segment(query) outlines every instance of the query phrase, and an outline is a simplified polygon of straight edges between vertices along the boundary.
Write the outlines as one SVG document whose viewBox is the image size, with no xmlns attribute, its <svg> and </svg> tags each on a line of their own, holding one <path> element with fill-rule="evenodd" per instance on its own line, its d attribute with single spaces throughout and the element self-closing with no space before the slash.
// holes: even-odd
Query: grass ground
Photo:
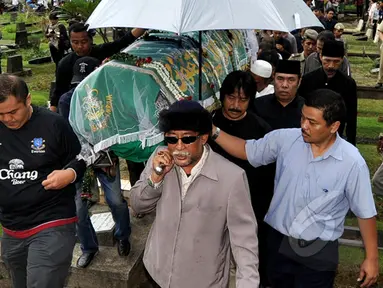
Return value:
<svg viewBox="0 0 383 288">
<path fill-rule="evenodd" d="M 356 281 L 359 275 L 359 269 L 360 265 L 363 261 L 364 257 L 364 251 L 363 249 L 341 246 L 340 245 L 339 254 L 339 263 L 335 286 L 337 288 L 348 288 L 359 287 Z M 379 256 L 380 269 L 380 273 L 382 276 L 383 269 L 383 253 L 380 253 Z M 382 287 L 383 283 L 382 277 L 378 281 L 378 287 Z"/>
<path fill-rule="evenodd" d="M 374 86 L 376 83 L 378 75 L 376 74 L 371 74 L 371 70 L 374 66 L 375 61 L 368 57 L 347 57 L 351 65 L 352 75 L 358 85 L 365 86 Z M 344 35 L 343 37 L 347 40 L 349 48 L 348 52 L 359 53 L 363 53 L 364 50 L 367 53 L 374 53 L 378 54 L 379 50 L 378 45 L 374 43 L 370 40 L 365 42 L 366 41 L 357 41 L 355 36 L 349 35 Z"/>
</svg>

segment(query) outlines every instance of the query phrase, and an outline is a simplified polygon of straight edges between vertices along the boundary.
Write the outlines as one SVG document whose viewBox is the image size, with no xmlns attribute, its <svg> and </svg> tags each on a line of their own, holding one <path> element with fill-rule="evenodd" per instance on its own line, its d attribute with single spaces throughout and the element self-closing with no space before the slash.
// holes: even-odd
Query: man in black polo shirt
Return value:
<svg viewBox="0 0 383 288">
<path fill-rule="evenodd" d="M 343 42 L 337 41 L 325 41 L 320 59 L 322 63 L 322 67 L 303 76 L 299 90 L 299 94 L 305 98 L 311 92 L 315 90 L 324 88 L 332 90 L 340 94 L 345 102 L 347 110 L 347 114 L 346 123 L 342 123 L 342 124 L 338 131 L 339 135 L 342 136 L 346 124 L 346 129 L 347 141 L 356 146 L 357 109 L 357 88 L 356 83 L 353 79 L 338 69 L 342 64 L 344 57 L 344 47 Z"/>
<path fill-rule="evenodd" d="M 275 93 L 257 98 L 254 103 L 255 113 L 261 117 L 271 126 L 273 130 L 285 128 L 296 128 L 300 127 L 301 111 L 305 100 L 297 94 L 300 81 L 300 62 L 296 61 L 280 60 L 276 69 L 274 84 Z"/>
<path fill-rule="evenodd" d="M 71 89 L 71 82 L 73 75 L 73 66 L 78 59 L 85 56 L 89 56 L 97 59 L 101 61 L 115 54 L 132 43 L 145 32 L 145 30 L 136 28 L 129 32 L 122 38 L 113 42 L 100 45 L 93 45 L 93 38 L 86 25 L 80 23 L 76 23 L 70 26 L 69 31 L 70 40 L 72 48 L 74 51 L 61 60 L 58 65 L 56 75 L 56 86 L 50 100 L 50 110 L 56 112 L 60 97 Z"/>
<path fill-rule="evenodd" d="M 75 223 L 77 219 L 75 201 L 75 188 L 73 184 L 77 178 L 81 178 L 86 164 L 75 159 L 81 148 L 79 141 L 69 125 L 64 118 L 43 108 L 36 107 L 31 105 L 31 98 L 26 83 L 19 77 L 7 75 L 0 75 L 0 221 L 3 228 L 1 251 L 2 257 L 6 266 L 10 272 L 14 288 L 36 287 L 41 288 L 63 287 L 71 264 L 73 249 L 76 241 L 75 230 Z"/>
</svg>

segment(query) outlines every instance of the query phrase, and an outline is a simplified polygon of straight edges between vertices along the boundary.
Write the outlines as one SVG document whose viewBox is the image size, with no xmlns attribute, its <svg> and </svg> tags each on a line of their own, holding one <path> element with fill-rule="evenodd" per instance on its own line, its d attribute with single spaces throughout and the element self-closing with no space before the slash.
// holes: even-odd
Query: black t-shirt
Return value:
<svg viewBox="0 0 383 288">
<path fill-rule="evenodd" d="M 284 107 L 276 98 L 275 94 L 270 94 L 260 97 L 256 98 L 254 102 L 254 110 L 256 114 L 262 118 L 271 126 L 273 130 L 277 129 L 294 128 L 300 128 L 301 112 L 305 99 L 297 95 L 291 103 Z"/>
<path fill-rule="evenodd" d="M 71 89 L 71 82 L 73 75 L 73 67 L 75 63 L 80 58 L 74 51 L 62 59 L 59 63 L 57 68 L 56 77 L 56 86 L 54 90 L 50 100 L 52 105 L 57 107 L 60 97 Z M 106 43 L 101 45 L 95 45 L 88 56 L 96 58 L 101 61 L 117 53 L 122 49 L 128 46 L 136 40 L 136 38 L 129 31 L 124 37 L 120 39 L 110 43 Z"/>
<path fill-rule="evenodd" d="M 234 157 L 229 154 L 213 141 L 208 142 L 213 150 L 240 167 L 245 170 L 248 180 L 253 208 L 258 221 L 261 222 L 267 212 L 272 198 L 274 185 L 275 167 L 273 164 L 266 166 L 255 168 L 246 160 L 242 160 Z M 236 121 L 228 120 L 222 113 L 221 109 L 215 112 L 213 116 L 213 124 L 229 134 L 246 140 L 263 138 L 265 134 L 271 131 L 271 127 L 262 119 L 249 111 L 243 119 Z"/>
<path fill-rule="evenodd" d="M 17 130 L 12 130 L 0 123 L 0 210 L 0 222 L 6 229 L 17 231 L 26 230 L 54 220 L 70 218 L 76 216 L 76 209 L 74 200 L 75 194 L 74 183 L 60 190 L 45 190 L 42 183 L 52 171 L 69 167 L 74 168 L 80 178 L 83 167 L 77 170 L 82 164 L 76 168 L 79 163 L 75 159 L 81 148 L 79 141 L 69 125 L 64 118 L 43 108 L 34 107 L 34 111 L 30 119 L 24 126 Z M 73 166 L 73 162 L 78 163 Z"/>
<path fill-rule="evenodd" d="M 302 78 L 300 87 L 298 91 L 305 99 L 311 91 L 319 89 L 329 89 L 339 93 L 342 97 L 345 103 L 347 111 L 347 117 L 345 123 L 342 124 L 338 131 L 341 137 L 343 134 L 346 123 L 346 128 L 347 141 L 356 146 L 357 111 L 357 88 L 355 80 L 338 70 L 335 75 L 329 80 L 322 67 L 304 75 Z"/>
</svg>

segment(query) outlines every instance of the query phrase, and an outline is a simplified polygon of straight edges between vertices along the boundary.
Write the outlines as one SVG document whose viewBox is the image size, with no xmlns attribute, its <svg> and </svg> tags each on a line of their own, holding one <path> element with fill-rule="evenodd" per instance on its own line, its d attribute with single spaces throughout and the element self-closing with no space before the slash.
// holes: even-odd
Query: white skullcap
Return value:
<svg viewBox="0 0 383 288">
<path fill-rule="evenodd" d="M 272 74 L 272 68 L 271 64 L 263 60 L 258 60 L 254 62 L 251 67 L 251 72 L 254 74 L 259 76 L 263 78 L 270 78 Z"/>
</svg>

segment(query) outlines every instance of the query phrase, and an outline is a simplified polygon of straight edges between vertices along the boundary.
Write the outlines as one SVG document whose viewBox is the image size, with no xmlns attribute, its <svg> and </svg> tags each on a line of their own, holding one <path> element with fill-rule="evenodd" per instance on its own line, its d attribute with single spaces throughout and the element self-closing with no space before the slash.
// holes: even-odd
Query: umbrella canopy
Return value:
<svg viewBox="0 0 383 288">
<path fill-rule="evenodd" d="M 210 0 L 206 1 L 194 0 L 102 0 L 90 17 L 87 22 L 91 28 L 114 27 L 132 27 L 163 30 L 181 34 L 185 32 L 209 30 L 236 29 L 259 29 L 268 30 L 291 31 L 300 28 L 312 26 L 323 26 L 303 1 L 299 0 Z"/>
</svg>

